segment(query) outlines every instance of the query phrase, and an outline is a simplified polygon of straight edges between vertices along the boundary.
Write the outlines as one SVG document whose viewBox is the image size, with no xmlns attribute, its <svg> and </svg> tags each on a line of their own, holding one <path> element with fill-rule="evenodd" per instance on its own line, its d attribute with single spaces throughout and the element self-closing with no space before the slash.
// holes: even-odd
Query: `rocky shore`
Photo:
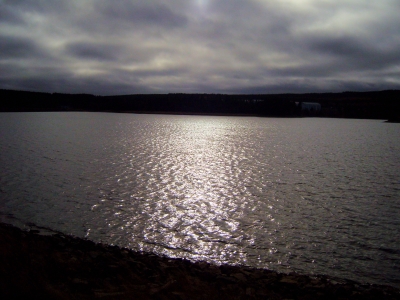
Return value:
<svg viewBox="0 0 400 300">
<path fill-rule="evenodd" d="M 40 235 L 38 230 L 24 231 L 10 225 L 0 223 L 0 294 L 3 299 L 183 299 L 359 299 L 400 299 L 400 290 L 388 286 L 364 285 L 351 281 L 320 276 L 314 277 L 296 274 L 282 274 L 267 270 L 224 265 L 217 266 L 202 262 L 192 263 L 186 260 L 161 257 L 151 254 L 140 253 L 119 247 L 100 244 L 61 234 L 50 235 Z"/>
</svg>

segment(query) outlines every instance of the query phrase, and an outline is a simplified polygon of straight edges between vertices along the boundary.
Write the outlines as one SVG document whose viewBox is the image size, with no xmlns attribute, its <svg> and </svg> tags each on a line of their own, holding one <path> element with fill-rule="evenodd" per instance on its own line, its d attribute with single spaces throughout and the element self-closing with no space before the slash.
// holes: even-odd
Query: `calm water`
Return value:
<svg viewBox="0 0 400 300">
<path fill-rule="evenodd" d="M 378 120 L 248 118 L 243 117 L 179 116 L 68 112 L 64 113 L 0 113 L 0 198 L 0 220 L 22 226 L 28 222 L 90 239 L 172 256 L 218 263 L 242 264 L 288 272 L 324 274 L 374 283 L 382 283 L 400 287 L 400 124 L 388 124 Z"/>
</svg>

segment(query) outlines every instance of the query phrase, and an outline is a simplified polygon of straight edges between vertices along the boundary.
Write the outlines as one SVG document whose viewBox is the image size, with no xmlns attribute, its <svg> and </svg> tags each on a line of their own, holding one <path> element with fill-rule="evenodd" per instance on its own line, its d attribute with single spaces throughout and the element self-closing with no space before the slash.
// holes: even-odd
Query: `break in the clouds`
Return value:
<svg viewBox="0 0 400 300">
<path fill-rule="evenodd" d="M 400 89 L 400 17 L 400 0 L 365 1 L 361 0 L 178 0 L 171 1 L 151 0 L 112 1 L 99 0 L 0 0 L 0 88 L 49 92 L 90 93 L 101 95 L 117 94 L 182 92 L 189 93 L 261 93 L 361 91 L 370 90 Z"/>
</svg>

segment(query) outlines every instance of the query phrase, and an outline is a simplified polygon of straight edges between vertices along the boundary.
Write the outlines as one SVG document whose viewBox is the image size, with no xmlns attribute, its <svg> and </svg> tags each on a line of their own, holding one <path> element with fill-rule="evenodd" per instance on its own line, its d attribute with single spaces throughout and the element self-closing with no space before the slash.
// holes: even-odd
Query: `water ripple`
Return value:
<svg viewBox="0 0 400 300">
<path fill-rule="evenodd" d="M 398 286 L 400 255 L 397 238 L 400 234 L 400 185 L 398 164 L 400 157 L 399 125 L 370 120 L 302 119 L 274 119 L 231 117 L 179 116 L 79 113 L 0 113 L 1 149 L 0 206 L 2 220 L 21 224 L 28 222 L 95 240 L 171 256 L 220 263 L 242 264 L 284 271 L 325 274 Z"/>
</svg>

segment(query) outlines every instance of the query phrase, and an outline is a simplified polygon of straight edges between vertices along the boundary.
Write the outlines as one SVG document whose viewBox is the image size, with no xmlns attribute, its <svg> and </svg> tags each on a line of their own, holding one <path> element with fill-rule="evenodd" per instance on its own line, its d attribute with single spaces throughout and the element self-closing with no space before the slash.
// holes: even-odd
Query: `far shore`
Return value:
<svg viewBox="0 0 400 300">
<path fill-rule="evenodd" d="M 0 106 L 0 112 L 65 111 L 126 112 L 160 114 L 205 115 L 239 116 L 276 117 L 323 117 L 361 119 L 399 120 L 400 104 L 398 100 L 400 96 L 400 90 L 390 90 L 363 92 L 322 93 L 290 94 L 209 94 L 202 93 L 192 94 L 179 93 L 159 94 L 140 94 L 103 96 L 88 94 L 76 94 L 46 93 L 0 89 L 0 95 L 2 99 Z"/>
<path fill-rule="evenodd" d="M 24 231 L 8 224 L 0 223 L 1 260 L 0 265 L 0 293 L 3 299 L 172 299 L 400 299 L 400 290 L 389 286 L 360 284 L 353 281 L 323 276 L 307 276 L 294 273 L 282 274 L 270 270 L 224 265 L 218 266 L 202 262 L 193 263 L 187 260 L 162 257 L 149 253 L 141 253 L 114 246 L 100 244 L 59 233 L 52 235 L 41 235 L 38 230 Z"/>
</svg>

